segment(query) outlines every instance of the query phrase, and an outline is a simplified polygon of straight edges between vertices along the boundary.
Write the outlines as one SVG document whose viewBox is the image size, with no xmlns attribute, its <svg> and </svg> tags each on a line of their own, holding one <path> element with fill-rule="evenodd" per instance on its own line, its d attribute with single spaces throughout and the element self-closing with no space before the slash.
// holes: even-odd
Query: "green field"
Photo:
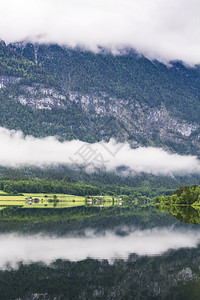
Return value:
<svg viewBox="0 0 200 300">
<path fill-rule="evenodd" d="M 47 207 L 45 208 L 51 207 L 55 206 L 53 202 L 49 202 L 50 199 L 53 199 L 54 195 L 56 195 L 56 196 L 59 201 L 56 206 L 58 208 L 71 207 L 76 206 L 80 206 L 85 205 L 85 197 L 83 196 L 69 195 L 65 194 L 42 194 L 24 193 L 23 196 L 11 196 L 7 195 L 2 191 L 0 191 L 0 207 L 5 206 L 20 206 L 32 208 L 33 207 L 42 208 Z M 111 206 L 112 204 L 112 197 L 110 196 L 104 196 L 102 199 L 102 204 L 105 206 Z M 37 198 L 39 199 L 39 203 L 32 203 L 32 205 L 29 204 L 28 197 Z"/>
</svg>

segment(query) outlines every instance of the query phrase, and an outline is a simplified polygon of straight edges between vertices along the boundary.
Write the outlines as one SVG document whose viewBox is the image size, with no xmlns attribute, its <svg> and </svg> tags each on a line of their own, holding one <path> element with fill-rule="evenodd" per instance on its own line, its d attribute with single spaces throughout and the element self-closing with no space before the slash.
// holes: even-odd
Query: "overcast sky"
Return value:
<svg viewBox="0 0 200 300">
<path fill-rule="evenodd" d="M 137 51 L 151 58 L 155 58 L 167 63 L 170 60 L 179 59 L 189 64 L 193 64 L 200 63 L 200 0 L 91 0 L 0 0 L 0 38 L 9 42 L 17 41 L 26 39 L 28 40 L 44 42 L 55 42 L 73 46 L 78 45 L 83 45 L 91 49 L 95 50 L 98 45 L 108 47 L 114 50 L 121 47 L 128 46 L 134 47 Z"/>
</svg>

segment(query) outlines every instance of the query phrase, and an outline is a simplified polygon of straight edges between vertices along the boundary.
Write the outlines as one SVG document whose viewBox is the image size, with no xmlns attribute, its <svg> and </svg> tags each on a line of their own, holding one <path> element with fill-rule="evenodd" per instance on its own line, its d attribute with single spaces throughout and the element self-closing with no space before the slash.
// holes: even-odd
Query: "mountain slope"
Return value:
<svg viewBox="0 0 200 300">
<path fill-rule="evenodd" d="M 152 62 L 142 56 L 137 55 L 133 50 L 127 50 L 123 53 L 115 56 L 102 49 L 98 54 L 79 49 L 72 49 L 55 45 L 35 45 L 28 43 L 21 43 L 11 44 L 7 46 L 1 41 L 0 48 L 0 99 L 0 125 L 12 129 L 20 129 L 26 134 L 37 136 L 57 135 L 61 140 L 72 139 L 80 139 L 84 141 L 95 142 L 103 139 L 108 140 L 113 137 L 120 141 L 129 141 L 132 147 L 147 145 L 163 147 L 181 153 L 190 153 L 199 155 L 200 113 L 200 67 L 188 68 L 179 62 L 175 62 L 169 67 L 157 62 Z"/>
</svg>

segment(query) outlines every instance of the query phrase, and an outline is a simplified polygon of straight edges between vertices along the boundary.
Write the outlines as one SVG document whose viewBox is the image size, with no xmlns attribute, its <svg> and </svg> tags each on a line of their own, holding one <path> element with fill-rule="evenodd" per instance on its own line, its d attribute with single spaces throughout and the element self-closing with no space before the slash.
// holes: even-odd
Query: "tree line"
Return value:
<svg viewBox="0 0 200 300">
<path fill-rule="evenodd" d="M 55 193 L 68 194 L 77 195 L 81 196 L 90 195 L 99 195 L 101 192 L 100 188 L 82 183 L 76 183 L 57 181 L 51 181 L 39 179 L 35 180 L 23 180 L 15 181 L 9 180 L 1 181 L 0 184 L 0 189 L 4 191 L 6 193 L 12 194 L 27 193 L 50 193 L 57 194 Z"/>
<path fill-rule="evenodd" d="M 156 201 L 164 205 L 171 205 L 175 204 L 184 205 L 200 205 L 200 187 L 196 185 L 192 185 L 190 186 L 186 186 L 182 187 L 182 186 L 171 194 L 172 195 L 166 196 L 161 196 L 156 198 Z"/>
</svg>

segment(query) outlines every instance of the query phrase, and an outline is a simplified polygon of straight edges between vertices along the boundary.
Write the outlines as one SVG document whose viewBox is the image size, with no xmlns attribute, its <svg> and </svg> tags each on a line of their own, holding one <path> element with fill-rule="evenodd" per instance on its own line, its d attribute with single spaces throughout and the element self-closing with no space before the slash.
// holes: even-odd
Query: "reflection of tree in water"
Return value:
<svg viewBox="0 0 200 300">
<path fill-rule="evenodd" d="M 181 222 L 193 224 L 200 224 L 200 208 L 198 207 L 186 206 L 182 206 L 175 205 L 171 206 L 162 206 L 161 209 L 162 212 L 168 212 L 172 214 L 174 216 Z"/>
<path fill-rule="evenodd" d="M 172 250 L 161 256 L 150 257 L 131 254 L 127 261 L 120 259 L 115 261 L 111 264 L 106 260 L 100 260 L 88 259 L 77 262 L 58 260 L 50 265 L 36 264 L 25 265 L 20 264 L 17 270 L 0 271 L 0 292 L 2 299 L 14 299 L 21 297 L 26 300 L 31 299 L 30 295 L 37 292 L 49 295 L 48 299 L 71 299 L 69 300 L 78 299 L 115 299 L 119 300 L 134 299 L 138 300 L 143 299 L 153 299 L 188 300 L 199 299 L 197 296 L 200 291 L 199 281 L 200 275 L 199 265 L 200 261 L 200 249 L 191 249 Z"/>
<path fill-rule="evenodd" d="M 6 270 L 0 270 L 0 299 L 15 299 L 20 297 L 24 300 L 32 300 L 31 295 L 35 293 L 49 294 L 47 299 L 70 300 L 110 299 L 121 300 L 131 299 L 140 300 L 158 299 L 181 300 L 194 300 L 199 299 L 200 291 L 200 248 L 188 249 L 171 250 L 160 256 L 139 256 L 135 254 L 131 254 L 126 262 L 122 259 L 114 260 L 111 264 L 105 259 L 101 260 L 87 259 L 81 261 L 75 262 L 59 259 L 49 265 L 43 264 L 30 264 L 24 265 L 20 262 L 17 270 L 10 269 Z M 160 207 L 162 211 L 171 213 L 172 214 L 157 212 L 153 207 L 147 208 L 138 208 L 122 210 L 116 209 L 113 216 L 113 210 L 103 211 L 99 214 L 84 219 L 58 223 L 49 221 L 43 223 L 37 224 L 37 231 L 42 229 L 46 232 L 46 226 L 52 232 L 61 234 L 73 229 L 93 228 L 97 231 L 103 228 L 111 229 L 116 228 L 116 234 L 123 235 L 124 231 L 120 231 L 116 225 L 124 225 L 129 226 L 136 225 L 144 229 L 169 225 L 176 223 L 172 215 L 182 222 L 195 224 L 200 223 L 199 211 L 190 206 L 168 206 L 166 207 Z M 0 221 L 0 225 L 9 224 L 4 215 Z M 18 217 L 21 216 L 21 222 L 24 221 L 17 209 L 13 214 Z M 28 222 L 23 230 L 28 231 Z M 76 212 L 79 216 L 81 208 Z"/>
<path fill-rule="evenodd" d="M 77 207 L 57 209 L 50 208 L 46 209 L 40 209 L 30 208 L 26 209 L 16 208 L 7 208 L 0 212 L 0 232 L 12 232 L 14 231 L 30 233 L 39 233 L 43 232 L 52 234 L 63 235 L 72 231 L 83 231 L 86 229 L 90 228 L 96 231 L 113 230 L 120 226 L 135 227 L 143 229 L 152 228 L 158 226 L 166 226 L 174 224 L 174 219 L 170 214 L 157 211 L 154 207 L 144 207 L 135 206 L 131 207 L 126 207 L 122 208 L 116 207 L 109 207 L 101 210 L 99 207 Z"/>
</svg>

